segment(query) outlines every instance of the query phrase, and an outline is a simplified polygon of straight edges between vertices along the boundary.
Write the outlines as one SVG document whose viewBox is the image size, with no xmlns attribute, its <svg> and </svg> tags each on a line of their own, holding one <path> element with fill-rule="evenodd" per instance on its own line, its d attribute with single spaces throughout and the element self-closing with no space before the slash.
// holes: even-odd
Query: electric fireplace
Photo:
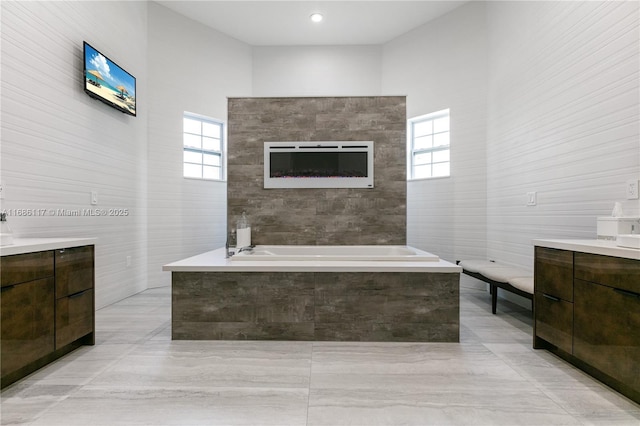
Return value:
<svg viewBox="0 0 640 426">
<path fill-rule="evenodd" d="M 374 184 L 373 167 L 374 161 L 374 141 L 315 141 L 311 142 L 264 142 L 264 188 L 373 188 Z"/>
</svg>

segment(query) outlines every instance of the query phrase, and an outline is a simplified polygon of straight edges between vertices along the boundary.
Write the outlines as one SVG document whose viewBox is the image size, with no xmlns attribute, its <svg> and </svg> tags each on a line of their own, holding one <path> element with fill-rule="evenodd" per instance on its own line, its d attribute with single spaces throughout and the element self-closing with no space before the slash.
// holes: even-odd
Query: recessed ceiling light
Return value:
<svg viewBox="0 0 640 426">
<path fill-rule="evenodd" d="M 310 19 L 314 22 L 321 22 L 323 19 L 323 15 L 319 13 L 312 13 L 314 14 L 310 15 Z"/>
</svg>

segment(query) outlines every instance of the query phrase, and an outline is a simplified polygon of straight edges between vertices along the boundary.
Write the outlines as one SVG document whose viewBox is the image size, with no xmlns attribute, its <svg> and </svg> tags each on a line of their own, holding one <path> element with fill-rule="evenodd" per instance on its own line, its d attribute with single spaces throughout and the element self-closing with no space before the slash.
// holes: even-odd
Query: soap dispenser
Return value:
<svg viewBox="0 0 640 426">
<path fill-rule="evenodd" d="M 0 213 L 0 244 L 1 246 L 13 244 L 13 234 L 8 224 L 6 219 L 7 215 L 3 212 L 4 213 Z"/>
<path fill-rule="evenodd" d="M 238 249 L 251 246 L 251 228 L 248 220 L 246 216 L 246 212 L 243 211 L 242 216 L 238 219 L 237 224 L 237 245 Z"/>
</svg>

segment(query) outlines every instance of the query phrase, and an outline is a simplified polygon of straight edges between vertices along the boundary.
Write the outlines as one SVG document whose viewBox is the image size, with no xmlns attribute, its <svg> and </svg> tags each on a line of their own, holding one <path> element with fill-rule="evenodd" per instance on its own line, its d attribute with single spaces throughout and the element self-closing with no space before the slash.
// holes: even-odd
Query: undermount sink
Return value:
<svg viewBox="0 0 640 426">
<path fill-rule="evenodd" d="M 640 249 L 640 234 L 623 234 L 617 236 L 616 241 L 616 245 L 622 247 Z"/>
</svg>

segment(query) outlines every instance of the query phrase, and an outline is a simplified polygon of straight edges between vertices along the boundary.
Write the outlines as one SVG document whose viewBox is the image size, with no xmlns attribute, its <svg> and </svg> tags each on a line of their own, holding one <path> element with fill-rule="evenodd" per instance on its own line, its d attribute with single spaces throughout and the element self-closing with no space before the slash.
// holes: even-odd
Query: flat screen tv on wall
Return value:
<svg viewBox="0 0 640 426">
<path fill-rule="evenodd" d="M 136 116 L 136 78 L 130 74 L 90 45 L 85 41 L 83 45 L 84 57 L 84 90 L 88 95 L 105 103 L 117 109 L 126 114 Z"/>
</svg>

